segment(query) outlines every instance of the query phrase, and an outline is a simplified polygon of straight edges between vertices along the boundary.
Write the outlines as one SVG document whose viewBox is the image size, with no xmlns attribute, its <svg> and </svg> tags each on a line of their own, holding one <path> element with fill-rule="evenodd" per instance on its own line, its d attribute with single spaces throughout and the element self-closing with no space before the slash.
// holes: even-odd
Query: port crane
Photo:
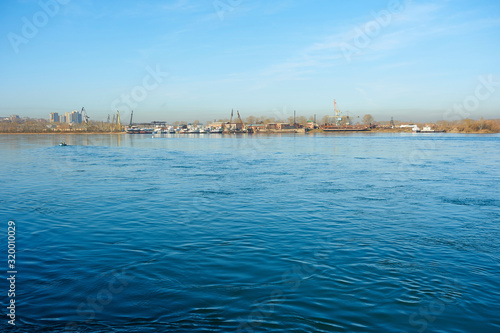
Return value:
<svg viewBox="0 0 500 333">
<path fill-rule="evenodd" d="M 129 127 L 132 127 L 133 111 L 132 109 L 131 114 Z"/>
<path fill-rule="evenodd" d="M 334 99 L 335 122 L 335 126 L 339 126 L 352 125 L 352 119 L 357 117 L 352 115 L 349 111 L 345 111 L 345 116 L 342 116 L 342 112 L 339 109 L 336 103 L 336 100 Z M 358 119 L 360 117 L 358 116 L 357 116 Z"/>
<path fill-rule="evenodd" d="M 240 122 L 242 125 L 242 129 L 244 127 L 244 123 L 240 115 L 238 109 L 237 111 L 237 115 Z"/>
<path fill-rule="evenodd" d="M 121 124 L 120 117 L 118 109 L 116 115 L 117 116 L 113 115 L 112 126 L 114 127 L 118 126 L 121 130 Z"/>
<path fill-rule="evenodd" d="M 119 116 L 119 112 L 117 109 L 116 121 L 116 125 L 120 125 L 121 127 L 120 114 Z"/>
<path fill-rule="evenodd" d="M 85 107 L 82 107 L 81 114 L 83 119 L 86 124 L 88 124 L 89 117 L 86 112 L 84 108 Z"/>
<path fill-rule="evenodd" d="M 335 122 L 332 124 L 327 123 L 319 127 L 325 131 L 343 131 L 341 132 L 350 131 L 365 131 L 369 129 L 369 127 L 360 125 L 353 124 L 351 121 L 355 116 L 350 115 L 350 111 L 345 111 L 345 116 L 342 116 L 342 112 L 338 109 L 335 98 L 334 100 Z M 329 122 L 329 115 L 327 122 Z"/>
<path fill-rule="evenodd" d="M 341 115 L 341 111 L 337 108 L 336 100 L 334 98 L 334 104 L 335 118 L 335 122 L 336 126 L 340 126 L 341 124 L 342 119 Z"/>
</svg>

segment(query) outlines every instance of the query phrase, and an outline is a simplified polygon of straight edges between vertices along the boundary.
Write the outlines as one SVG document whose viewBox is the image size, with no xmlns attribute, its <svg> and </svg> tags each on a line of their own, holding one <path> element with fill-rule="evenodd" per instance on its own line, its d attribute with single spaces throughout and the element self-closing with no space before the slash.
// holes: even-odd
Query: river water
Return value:
<svg viewBox="0 0 500 333">
<path fill-rule="evenodd" d="M 500 135 L 350 133 L 334 135 L 174 135 L 154 138 L 150 135 L 0 135 L 1 172 L 0 219 L 4 232 L 0 237 L 4 257 L 1 287 L 3 315 L 0 324 L 1 331 L 150 332 L 500 332 L 500 271 Z M 8 321 L 7 227 L 9 220 L 16 225 L 15 329 Z M 57 146 L 63 139 L 69 146 Z"/>
</svg>

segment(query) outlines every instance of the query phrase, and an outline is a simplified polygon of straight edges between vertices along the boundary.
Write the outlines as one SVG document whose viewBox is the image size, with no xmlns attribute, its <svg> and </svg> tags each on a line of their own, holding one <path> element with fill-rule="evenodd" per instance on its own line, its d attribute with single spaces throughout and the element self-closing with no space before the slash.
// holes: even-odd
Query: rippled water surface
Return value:
<svg viewBox="0 0 500 333">
<path fill-rule="evenodd" d="M 500 135 L 409 134 L 348 134 L 342 135 L 258 136 L 169 136 L 153 138 L 149 135 L 0 135 L 1 172 L 0 215 L 4 236 L 0 235 L 6 268 L 7 221 L 16 222 L 16 329 L 20 331 L 141 332 L 356 332 L 500 332 L 500 273 Z M 5 267 L 0 284 L 3 310 L 8 304 Z M 3 314 L 0 330 L 12 329 Z M 56 146 L 62 139 L 71 145 L 63 147 Z"/>
</svg>

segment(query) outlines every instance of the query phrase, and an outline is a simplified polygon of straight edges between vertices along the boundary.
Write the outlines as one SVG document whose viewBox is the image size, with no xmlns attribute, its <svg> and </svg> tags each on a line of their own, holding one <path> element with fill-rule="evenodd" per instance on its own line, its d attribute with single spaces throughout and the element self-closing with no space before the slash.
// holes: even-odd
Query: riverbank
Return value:
<svg viewBox="0 0 500 333">
<path fill-rule="evenodd" d="M 72 135 L 97 135 L 124 134 L 128 134 L 125 132 L 90 132 L 69 131 L 65 132 L 14 132 L 16 133 L 8 132 L 0 132 L 0 135 L 67 135 L 65 134 Z"/>
<path fill-rule="evenodd" d="M 0 132 L 0 135 L 114 135 L 129 134 L 125 132 L 94 132 L 72 131 L 63 131 L 59 132 Z M 306 131 L 302 128 L 301 129 L 287 130 L 271 130 L 256 132 L 252 134 L 320 134 L 343 133 L 358 133 L 358 131 L 335 131 L 333 132 L 320 129 L 314 129 Z M 495 134 L 500 133 L 500 131 L 494 131 L 490 129 L 473 130 L 453 128 L 454 129 L 447 130 L 443 132 L 435 132 L 438 133 L 463 134 Z M 365 133 L 413 133 L 411 128 L 388 128 L 376 127 L 366 131 L 359 131 Z M 426 132 L 429 134 L 433 134 L 433 132 Z"/>
</svg>

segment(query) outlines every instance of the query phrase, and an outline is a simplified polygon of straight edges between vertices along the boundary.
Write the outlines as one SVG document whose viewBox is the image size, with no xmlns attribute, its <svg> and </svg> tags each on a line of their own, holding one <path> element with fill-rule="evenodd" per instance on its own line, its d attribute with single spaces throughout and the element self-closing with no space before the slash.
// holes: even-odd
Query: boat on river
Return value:
<svg viewBox="0 0 500 333">
<path fill-rule="evenodd" d="M 154 130 L 153 128 L 141 128 L 134 126 L 133 126 L 125 129 L 126 133 L 131 134 L 152 134 Z"/>
</svg>

